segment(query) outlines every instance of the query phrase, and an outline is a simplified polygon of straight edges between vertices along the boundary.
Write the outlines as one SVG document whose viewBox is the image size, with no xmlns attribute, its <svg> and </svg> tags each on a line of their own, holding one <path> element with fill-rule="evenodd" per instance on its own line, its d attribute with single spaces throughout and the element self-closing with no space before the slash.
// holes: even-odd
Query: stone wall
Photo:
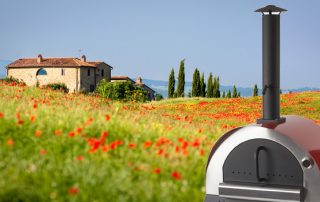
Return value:
<svg viewBox="0 0 320 202">
<path fill-rule="evenodd" d="M 107 64 L 103 63 L 102 63 L 98 65 L 97 64 L 96 77 L 96 84 L 98 85 L 101 80 L 104 79 L 108 82 L 112 81 L 111 80 L 111 69 Z M 104 75 L 102 77 L 102 70 L 104 71 Z"/>
<path fill-rule="evenodd" d="M 96 72 L 96 68 L 88 67 L 81 67 L 80 70 L 80 90 L 82 91 L 91 92 L 95 90 L 96 86 L 95 76 Z M 88 71 L 90 71 L 90 75 L 88 75 Z"/>
<path fill-rule="evenodd" d="M 62 72 L 61 67 L 48 67 L 42 68 L 47 71 L 47 75 L 40 75 L 36 76 L 37 72 L 40 68 L 30 68 L 26 67 L 22 68 L 9 68 L 8 70 L 8 74 L 9 78 L 11 76 L 15 78 L 23 80 L 28 86 L 35 86 L 38 80 L 40 86 L 45 85 L 51 83 L 65 83 L 69 90 L 69 92 L 77 92 L 79 89 L 80 85 L 80 79 L 79 68 L 75 67 L 64 67 L 65 75 L 62 75 L 61 70 Z"/>
</svg>

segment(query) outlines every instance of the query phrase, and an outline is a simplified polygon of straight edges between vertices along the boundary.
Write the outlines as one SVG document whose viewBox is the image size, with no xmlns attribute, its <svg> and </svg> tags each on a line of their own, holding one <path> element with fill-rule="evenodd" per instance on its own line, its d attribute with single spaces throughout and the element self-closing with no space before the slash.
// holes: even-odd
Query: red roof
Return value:
<svg viewBox="0 0 320 202">
<path fill-rule="evenodd" d="M 19 59 L 8 65 L 7 66 L 8 68 L 15 67 L 96 67 L 96 65 L 101 63 L 102 62 L 98 62 L 95 64 L 96 62 L 86 62 L 82 61 L 78 58 L 43 58 L 41 62 L 39 63 L 37 62 L 37 58 L 22 58 L 24 59 Z"/>
</svg>

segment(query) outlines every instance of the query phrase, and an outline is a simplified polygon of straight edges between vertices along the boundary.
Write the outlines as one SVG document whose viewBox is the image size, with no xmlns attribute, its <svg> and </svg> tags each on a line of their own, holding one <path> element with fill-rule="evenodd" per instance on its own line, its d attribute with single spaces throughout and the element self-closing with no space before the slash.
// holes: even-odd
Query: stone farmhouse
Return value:
<svg viewBox="0 0 320 202">
<path fill-rule="evenodd" d="M 142 78 L 140 77 L 137 78 L 136 81 L 134 81 L 130 78 L 127 76 L 112 76 L 111 78 L 111 82 L 131 82 L 133 84 L 142 88 L 146 91 L 147 91 L 148 94 L 147 95 L 149 99 L 154 100 L 155 98 L 155 94 L 156 92 L 151 88 L 142 82 Z"/>
<path fill-rule="evenodd" d="M 114 68 L 103 62 L 99 62 L 95 61 L 91 62 L 86 60 L 86 56 L 84 55 L 80 58 L 44 58 L 40 53 L 37 58 L 27 58 L 19 59 L 8 65 L 7 66 L 7 76 L 22 80 L 29 86 L 33 86 L 37 85 L 37 82 L 40 86 L 52 83 L 65 83 L 70 92 L 78 92 L 82 91 L 89 92 L 93 92 L 96 88 L 96 87 L 103 78 L 107 81 L 111 81 L 111 70 Z"/>
</svg>

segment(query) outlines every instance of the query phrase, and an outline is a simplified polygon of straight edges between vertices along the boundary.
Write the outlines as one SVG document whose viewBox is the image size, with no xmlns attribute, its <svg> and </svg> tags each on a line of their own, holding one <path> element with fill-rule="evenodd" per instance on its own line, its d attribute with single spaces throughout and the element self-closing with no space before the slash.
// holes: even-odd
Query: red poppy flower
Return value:
<svg viewBox="0 0 320 202">
<path fill-rule="evenodd" d="M 136 144 L 132 143 L 130 143 L 129 142 L 128 147 L 132 149 L 136 147 Z"/>
<path fill-rule="evenodd" d="M 36 130 L 35 132 L 35 136 L 38 137 L 39 137 L 43 134 L 42 133 L 40 130 Z"/>
<path fill-rule="evenodd" d="M 107 136 L 108 136 L 108 132 L 107 131 L 103 131 L 101 134 L 100 140 L 104 141 Z"/>
<path fill-rule="evenodd" d="M 82 130 L 84 130 L 80 127 L 76 129 L 77 134 L 78 133 L 81 133 Z"/>
<path fill-rule="evenodd" d="M 199 139 L 195 139 L 193 143 L 192 144 L 193 147 L 198 147 L 200 144 L 200 140 Z"/>
<path fill-rule="evenodd" d="M 19 119 L 18 122 L 19 125 L 21 125 L 25 122 L 23 120 Z"/>
<path fill-rule="evenodd" d="M 159 168 L 155 168 L 154 171 L 155 174 L 160 174 L 161 173 L 161 169 Z"/>
<path fill-rule="evenodd" d="M 83 160 L 83 156 L 77 156 L 76 159 L 78 161 L 82 161 Z"/>
<path fill-rule="evenodd" d="M 4 113 L 0 112 L 0 118 L 4 118 Z"/>
<path fill-rule="evenodd" d="M 106 145 L 103 145 L 102 150 L 103 152 L 107 152 L 109 150 L 108 145 L 104 144 Z"/>
<path fill-rule="evenodd" d="M 145 142 L 144 143 L 144 148 L 148 148 L 148 147 L 152 146 L 153 142 L 152 144 L 152 141 L 147 141 Z"/>
<path fill-rule="evenodd" d="M 13 139 L 11 138 L 7 140 L 7 145 L 13 145 L 14 143 Z"/>
<path fill-rule="evenodd" d="M 70 187 L 68 191 L 70 195 L 75 195 L 79 193 L 79 189 L 78 188 L 73 186 L 74 187 Z"/>
<path fill-rule="evenodd" d="M 202 156 L 206 155 L 205 154 L 205 152 L 202 148 L 200 151 L 199 149 L 199 154 Z"/>
<path fill-rule="evenodd" d="M 111 117 L 108 113 L 106 116 L 105 114 L 105 120 L 108 121 L 109 121 Z"/>
<path fill-rule="evenodd" d="M 178 171 L 174 171 L 174 173 L 173 171 L 171 175 L 174 179 L 178 180 L 182 179 L 182 177 L 181 175 Z"/>
<path fill-rule="evenodd" d="M 74 137 L 76 135 L 75 132 L 71 131 L 73 132 L 69 132 L 68 135 L 70 137 Z"/>
<path fill-rule="evenodd" d="M 34 122 L 36 119 L 36 117 L 34 116 L 30 116 L 29 120 L 32 122 Z"/>
<path fill-rule="evenodd" d="M 54 134 L 57 136 L 61 135 L 62 132 L 59 130 L 55 130 Z"/>
<path fill-rule="evenodd" d="M 180 149 L 179 146 L 176 146 L 175 148 L 175 152 L 178 153 L 179 153 Z"/>
<path fill-rule="evenodd" d="M 48 153 L 47 150 L 43 149 L 41 149 L 40 152 L 41 155 L 46 155 Z"/>
<path fill-rule="evenodd" d="M 163 148 L 162 150 L 161 148 L 159 151 L 158 149 L 157 155 L 159 156 L 163 154 L 164 152 Z"/>
</svg>

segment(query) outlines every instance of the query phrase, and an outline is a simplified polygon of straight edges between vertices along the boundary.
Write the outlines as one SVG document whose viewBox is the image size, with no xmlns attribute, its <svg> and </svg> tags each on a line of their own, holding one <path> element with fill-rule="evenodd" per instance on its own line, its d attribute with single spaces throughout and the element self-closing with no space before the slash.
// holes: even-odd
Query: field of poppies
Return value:
<svg viewBox="0 0 320 202">
<path fill-rule="evenodd" d="M 115 102 L 92 96 L 68 94 L 41 89 L 10 84 L 1 82 L 0 90 L 0 201 L 81 201 L 101 202 L 108 201 L 112 202 L 171 201 L 203 201 L 205 190 L 205 172 L 207 157 L 212 146 L 219 136 L 232 128 L 252 123 L 261 116 L 261 97 L 249 98 L 219 99 L 190 98 L 165 100 L 160 102 L 140 103 L 127 103 Z M 281 95 L 281 114 L 294 114 L 309 118 L 320 124 L 320 92 L 308 92 Z"/>
</svg>

